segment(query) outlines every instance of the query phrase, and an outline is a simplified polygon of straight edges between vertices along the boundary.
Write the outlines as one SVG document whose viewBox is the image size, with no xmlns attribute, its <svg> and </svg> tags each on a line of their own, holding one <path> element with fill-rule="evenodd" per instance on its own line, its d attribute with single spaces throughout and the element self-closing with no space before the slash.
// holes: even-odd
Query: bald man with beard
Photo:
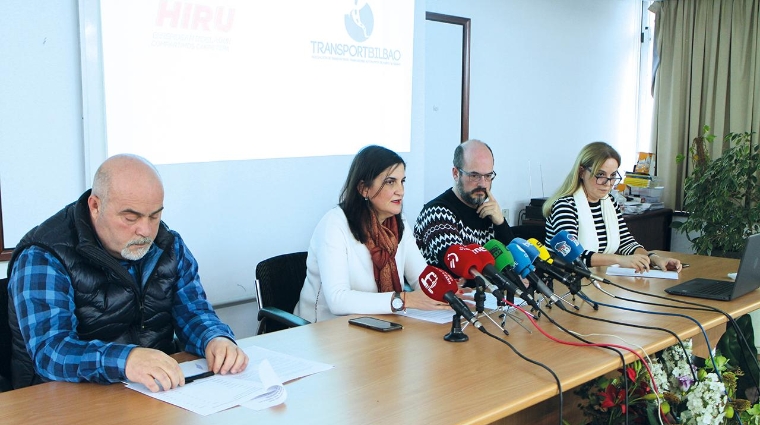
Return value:
<svg viewBox="0 0 760 425">
<path fill-rule="evenodd" d="M 491 192 L 492 182 L 495 177 L 493 153 L 488 145 L 479 140 L 471 139 L 457 146 L 454 155 L 452 173 L 454 186 L 425 205 L 419 215 L 414 228 L 415 239 L 420 250 L 428 263 L 449 271 L 444 260 L 445 253 L 450 246 L 475 244 L 482 245 L 492 239 L 496 239 L 507 245 L 514 237 L 511 229 L 502 213 L 501 208 Z"/>
<path fill-rule="evenodd" d="M 218 374 L 237 373 L 246 369 L 249 357 L 235 344 L 232 330 L 220 321 L 207 299 L 199 278 L 197 262 L 178 233 L 169 229 L 161 219 L 164 197 L 163 183 L 155 167 L 142 157 L 124 154 L 110 157 L 97 170 L 91 190 L 25 235 L 14 251 L 8 267 L 9 283 L 9 319 L 12 335 L 12 380 L 14 389 L 48 381 L 112 383 L 127 380 L 144 384 L 152 391 L 166 390 L 184 385 L 185 379 L 178 363 L 169 355 L 181 350 L 206 358 L 210 369 Z"/>
</svg>

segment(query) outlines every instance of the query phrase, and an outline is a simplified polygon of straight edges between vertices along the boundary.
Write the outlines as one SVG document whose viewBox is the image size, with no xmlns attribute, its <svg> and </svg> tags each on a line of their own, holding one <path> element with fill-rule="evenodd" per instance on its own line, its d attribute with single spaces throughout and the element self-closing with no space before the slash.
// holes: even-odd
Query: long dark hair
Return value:
<svg viewBox="0 0 760 425">
<path fill-rule="evenodd" d="M 398 154 L 387 148 L 375 145 L 370 145 L 361 149 L 354 158 L 350 167 L 349 172 L 340 197 L 339 205 L 346 215 L 350 230 L 355 238 L 362 243 L 366 243 L 367 237 L 362 230 L 364 223 L 370 220 L 370 203 L 359 192 L 359 185 L 363 182 L 366 186 L 370 185 L 375 178 L 388 168 L 395 165 L 406 165 L 404 161 Z M 404 228 L 400 213 L 397 217 L 399 239 L 401 239 Z M 382 185 L 378 191 L 370 195 L 370 198 L 382 189 Z"/>
</svg>

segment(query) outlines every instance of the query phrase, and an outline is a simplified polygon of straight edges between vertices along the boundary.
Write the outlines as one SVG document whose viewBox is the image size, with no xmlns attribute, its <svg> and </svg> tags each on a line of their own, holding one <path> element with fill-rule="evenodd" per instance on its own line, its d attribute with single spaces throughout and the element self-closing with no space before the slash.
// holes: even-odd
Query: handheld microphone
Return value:
<svg viewBox="0 0 760 425">
<path fill-rule="evenodd" d="M 423 271 L 419 278 L 421 290 L 428 296 L 437 301 L 448 303 L 455 312 L 463 317 L 474 326 L 483 332 L 486 332 L 482 325 L 477 319 L 467 305 L 459 298 L 455 294 L 459 289 L 453 277 L 444 271 L 434 266 L 428 265 Z"/>
<path fill-rule="evenodd" d="M 454 274 L 465 279 L 475 279 L 475 277 L 481 275 L 477 268 L 482 268 L 481 260 L 476 252 L 469 248 L 459 244 L 456 244 L 449 247 L 447 250 L 444 258 L 447 266 Z"/>
<path fill-rule="evenodd" d="M 477 251 L 480 250 L 488 254 L 483 248 L 477 245 L 472 245 L 474 249 L 457 244 L 449 247 L 445 255 L 446 266 L 456 275 L 460 277 L 478 282 L 482 282 L 480 286 L 487 287 L 489 283 L 493 286 L 491 281 L 478 271 L 484 267 L 483 258 L 479 256 Z M 483 294 L 480 290 L 475 296 L 476 306 L 479 313 L 483 311 L 484 294 L 482 299 L 478 298 L 478 294 Z M 503 296 L 495 295 L 498 299 L 503 300 Z"/>
<path fill-rule="evenodd" d="M 577 238 L 571 235 L 565 230 L 561 230 L 551 239 L 550 244 L 552 248 L 561 258 L 554 258 L 554 263 L 568 271 L 572 272 L 592 280 L 596 280 L 611 284 L 612 282 L 600 276 L 591 273 L 580 260 L 579 257 L 584 250 Z M 582 267 L 577 266 L 579 261 Z"/>
<path fill-rule="evenodd" d="M 521 276 L 525 278 L 540 292 L 546 297 L 550 299 L 563 310 L 567 310 L 562 301 L 557 295 L 553 293 L 549 287 L 534 273 L 535 268 L 532 264 L 532 261 L 529 256 L 523 248 L 515 242 L 511 242 L 507 247 L 514 257 L 516 266 L 515 269 Z M 537 251 L 534 247 L 535 253 L 535 257 L 537 257 Z"/>
<path fill-rule="evenodd" d="M 496 260 L 487 249 L 477 244 L 467 245 L 477 256 L 482 266 L 480 271 L 486 278 L 484 281 L 488 290 L 499 300 L 503 302 L 499 305 L 505 305 L 504 301 L 508 297 L 501 291 L 506 291 L 515 294 L 517 289 L 513 283 L 506 280 L 495 266 Z M 511 302 L 513 300 L 507 300 Z"/>
<path fill-rule="evenodd" d="M 503 283 L 509 291 L 514 292 L 518 297 L 527 302 L 530 306 L 536 310 L 540 310 L 538 305 L 530 294 L 524 290 L 525 287 L 520 276 L 514 269 L 515 264 L 514 259 L 511 253 L 504 244 L 497 240 L 491 239 L 484 246 L 495 259 L 495 269 L 499 272 L 498 275 L 502 277 Z"/>
<path fill-rule="evenodd" d="M 514 238 L 513 241 L 517 243 L 528 253 L 529 257 L 533 259 L 533 265 L 552 278 L 557 280 L 567 286 L 573 294 L 577 293 L 580 289 L 579 282 L 575 279 L 571 278 L 565 269 L 557 267 L 559 262 L 564 262 L 563 260 L 555 261 L 551 256 L 546 248 L 537 239 L 533 238 L 526 241 L 520 238 Z"/>
<path fill-rule="evenodd" d="M 515 271 L 515 262 L 513 256 L 504 244 L 497 240 L 493 239 L 487 242 L 484 246 L 495 259 L 495 268 L 501 272 L 510 282 L 519 287 L 524 287 L 521 276 Z"/>
<path fill-rule="evenodd" d="M 580 257 L 584 250 L 576 236 L 572 235 L 566 230 L 560 230 L 549 242 L 550 247 L 562 257 L 567 262 L 575 265 L 580 268 L 586 269 L 586 266 Z"/>
</svg>

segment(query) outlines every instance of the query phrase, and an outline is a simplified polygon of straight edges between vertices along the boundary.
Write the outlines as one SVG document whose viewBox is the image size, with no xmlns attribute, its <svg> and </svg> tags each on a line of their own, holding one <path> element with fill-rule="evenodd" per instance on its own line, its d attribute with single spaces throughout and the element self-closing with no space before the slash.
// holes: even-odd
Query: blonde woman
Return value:
<svg viewBox="0 0 760 425">
<path fill-rule="evenodd" d="M 561 187 L 544 205 L 543 213 L 546 218 L 546 244 L 560 231 L 564 230 L 577 237 L 584 249 L 581 258 L 587 266 L 606 266 L 614 264 L 635 269 L 639 272 L 647 271 L 654 265 L 663 270 L 681 271 L 681 264 L 679 260 L 660 256 L 652 252 L 648 252 L 630 233 L 616 201 L 610 195 L 611 190 L 623 179 L 618 171 L 621 160 L 619 153 L 606 142 L 594 142 L 585 146 L 580 152 L 573 166 Z"/>
</svg>

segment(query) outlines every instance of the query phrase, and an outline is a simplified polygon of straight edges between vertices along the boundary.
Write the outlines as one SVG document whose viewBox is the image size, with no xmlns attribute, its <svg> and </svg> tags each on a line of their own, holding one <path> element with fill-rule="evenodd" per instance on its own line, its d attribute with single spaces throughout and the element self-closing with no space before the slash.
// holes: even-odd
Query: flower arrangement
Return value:
<svg viewBox="0 0 760 425">
<path fill-rule="evenodd" d="M 580 386 L 573 392 L 581 398 L 580 407 L 588 421 L 587 425 L 640 424 L 726 425 L 731 424 L 760 425 L 760 403 L 750 407 L 750 401 L 735 398 L 737 378 L 744 375 L 740 369 L 729 364 L 729 360 L 719 355 L 714 357 L 715 365 L 709 358 L 701 368 L 694 365 L 695 359 L 691 351 L 691 340 L 686 340 L 682 346 L 674 345 L 647 362 L 654 378 L 654 388 L 646 367 L 638 360 L 628 365 L 615 377 L 604 376 Z M 626 391 L 629 399 L 626 405 Z M 626 383 L 622 373 L 628 378 Z"/>
</svg>

